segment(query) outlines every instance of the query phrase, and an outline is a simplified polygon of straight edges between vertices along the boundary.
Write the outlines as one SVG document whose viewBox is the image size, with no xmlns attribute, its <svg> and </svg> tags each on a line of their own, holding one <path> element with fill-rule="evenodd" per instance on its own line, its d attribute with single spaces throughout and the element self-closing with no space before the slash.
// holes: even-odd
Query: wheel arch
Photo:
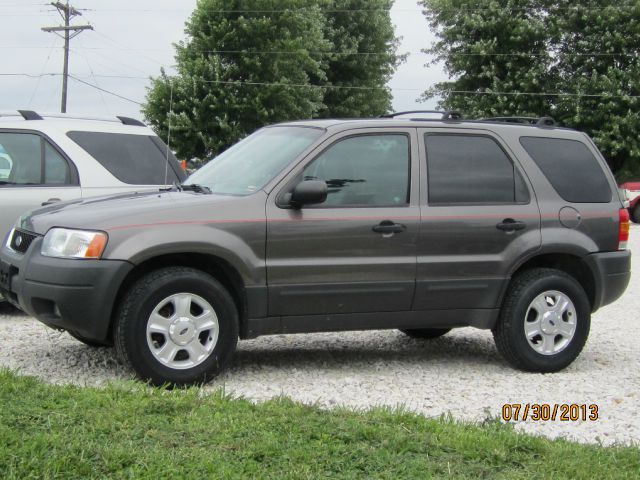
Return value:
<svg viewBox="0 0 640 480">
<path fill-rule="evenodd" d="M 571 276 L 582 286 L 588 298 L 593 312 L 597 309 L 598 287 L 596 276 L 589 264 L 585 261 L 583 257 L 573 254 L 564 252 L 545 252 L 531 257 L 515 267 L 510 276 L 510 280 L 504 288 L 500 298 L 500 306 L 503 303 L 506 291 L 512 279 L 523 272 L 532 268 L 553 268 L 564 272 Z"/>
<path fill-rule="evenodd" d="M 118 310 L 117 306 L 121 303 L 122 299 L 130 287 L 139 279 L 150 272 L 169 267 L 188 267 L 211 275 L 225 287 L 231 296 L 238 310 L 240 331 L 243 332 L 249 316 L 249 311 L 246 284 L 238 270 L 227 260 L 219 256 L 197 252 L 182 252 L 178 253 L 169 253 L 147 258 L 139 263 L 130 271 L 121 284 L 116 295 L 109 328 L 109 339 L 112 335 L 115 324 L 115 316 Z"/>
</svg>

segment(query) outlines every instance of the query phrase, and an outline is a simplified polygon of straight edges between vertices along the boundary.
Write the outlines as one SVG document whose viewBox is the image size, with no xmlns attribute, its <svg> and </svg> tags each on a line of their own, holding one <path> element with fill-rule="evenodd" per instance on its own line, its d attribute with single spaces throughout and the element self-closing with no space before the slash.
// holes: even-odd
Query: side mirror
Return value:
<svg viewBox="0 0 640 480">
<path fill-rule="evenodd" d="M 322 203 L 327 199 L 328 189 L 326 182 L 321 180 L 307 180 L 301 182 L 294 188 L 289 201 L 290 205 L 295 208 L 300 208 L 305 205 L 316 204 Z"/>
</svg>

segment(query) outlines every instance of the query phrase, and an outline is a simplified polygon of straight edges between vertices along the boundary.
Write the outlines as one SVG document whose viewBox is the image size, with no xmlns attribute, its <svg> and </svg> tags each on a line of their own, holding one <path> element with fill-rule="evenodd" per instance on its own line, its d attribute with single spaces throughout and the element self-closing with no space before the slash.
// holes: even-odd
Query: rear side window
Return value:
<svg viewBox="0 0 640 480">
<path fill-rule="evenodd" d="M 165 184 L 165 171 L 167 184 L 182 180 L 178 174 L 177 158 L 169 151 L 169 165 L 167 169 L 166 150 L 163 144 L 157 137 L 142 135 L 105 133 L 101 132 L 71 131 L 68 136 L 94 158 L 113 175 L 119 180 L 127 184 L 144 185 L 156 185 Z"/>
<path fill-rule="evenodd" d="M 428 193 L 429 203 L 433 205 L 444 204 L 450 205 L 461 204 L 503 204 L 526 203 L 530 200 L 525 183 L 512 162 L 496 141 L 489 137 L 476 135 L 425 134 L 428 168 Z"/>
<path fill-rule="evenodd" d="M 580 141 L 539 137 L 520 137 L 520 143 L 542 171 L 557 192 L 564 200 L 574 203 L 609 203 L 612 198 L 612 192 L 603 170 L 595 157 L 585 144 Z"/>
</svg>

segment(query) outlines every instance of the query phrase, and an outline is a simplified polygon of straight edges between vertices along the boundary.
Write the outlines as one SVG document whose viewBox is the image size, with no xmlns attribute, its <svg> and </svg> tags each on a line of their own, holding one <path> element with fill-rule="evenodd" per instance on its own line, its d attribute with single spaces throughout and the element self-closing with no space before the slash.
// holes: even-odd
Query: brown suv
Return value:
<svg viewBox="0 0 640 480">
<path fill-rule="evenodd" d="M 516 368 L 548 373 L 566 367 L 580 354 L 589 333 L 591 313 L 621 296 L 630 278 L 630 252 L 626 250 L 629 221 L 612 174 L 592 141 L 583 133 L 556 127 L 550 119 L 524 124 L 517 119 L 466 121 L 449 112 L 440 118 L 394 118 L 292 122 L 264 128 L 233 146 L 173 190 L 72 202 L 41 209 L 19 218 L 0 256 L 0 286 L 5 296 L 48 326 L 65 330 L 87 344 L 114 344 L 119 354 L 141 377 L 156 383 L 187 384 L 206 380 L 227 366 L 239 340 L 268 334 L 398 328 L 412 337 L 435 338 L 456 327 L 471 326 L 492 330 L 500 353 Z"/>
</svg>

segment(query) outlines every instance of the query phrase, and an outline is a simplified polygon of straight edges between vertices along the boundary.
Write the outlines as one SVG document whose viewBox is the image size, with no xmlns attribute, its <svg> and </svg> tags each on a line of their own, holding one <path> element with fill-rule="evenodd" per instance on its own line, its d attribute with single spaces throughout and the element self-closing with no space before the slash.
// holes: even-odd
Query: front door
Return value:
<svg viewBox="0 0 640 480">
<path fill-rule="evenodd" d="M 269 315 L 276 316 L 377 312 L 410 310 L 415 289 L 416 247 L 419 230 L 419 166 L 415 129 L 369 129 L 345 132 L 332 137 L 322 144 L 271 193 L 267 207 L 267 270 L 269 294 Z M 327 201 L 295 210 L 282 202 L 282 198 L 302 179 L 326 180 L 329 190 Z"/>
<path fill-rule="evenodd" d="M 418 249 L 418 266 L 415 310 L 472 309 L 492 309 L 497 307 L 500 295 L 515 264 L 537 250 L 541 246 L 540 213 L 533 190 L 522 169 L 500 138 L 487 131 L 420 129 L 420 148 L 427 167 L 422 177 L 423 195 L 421 209 L 422 224 Z"/>
</svg>

